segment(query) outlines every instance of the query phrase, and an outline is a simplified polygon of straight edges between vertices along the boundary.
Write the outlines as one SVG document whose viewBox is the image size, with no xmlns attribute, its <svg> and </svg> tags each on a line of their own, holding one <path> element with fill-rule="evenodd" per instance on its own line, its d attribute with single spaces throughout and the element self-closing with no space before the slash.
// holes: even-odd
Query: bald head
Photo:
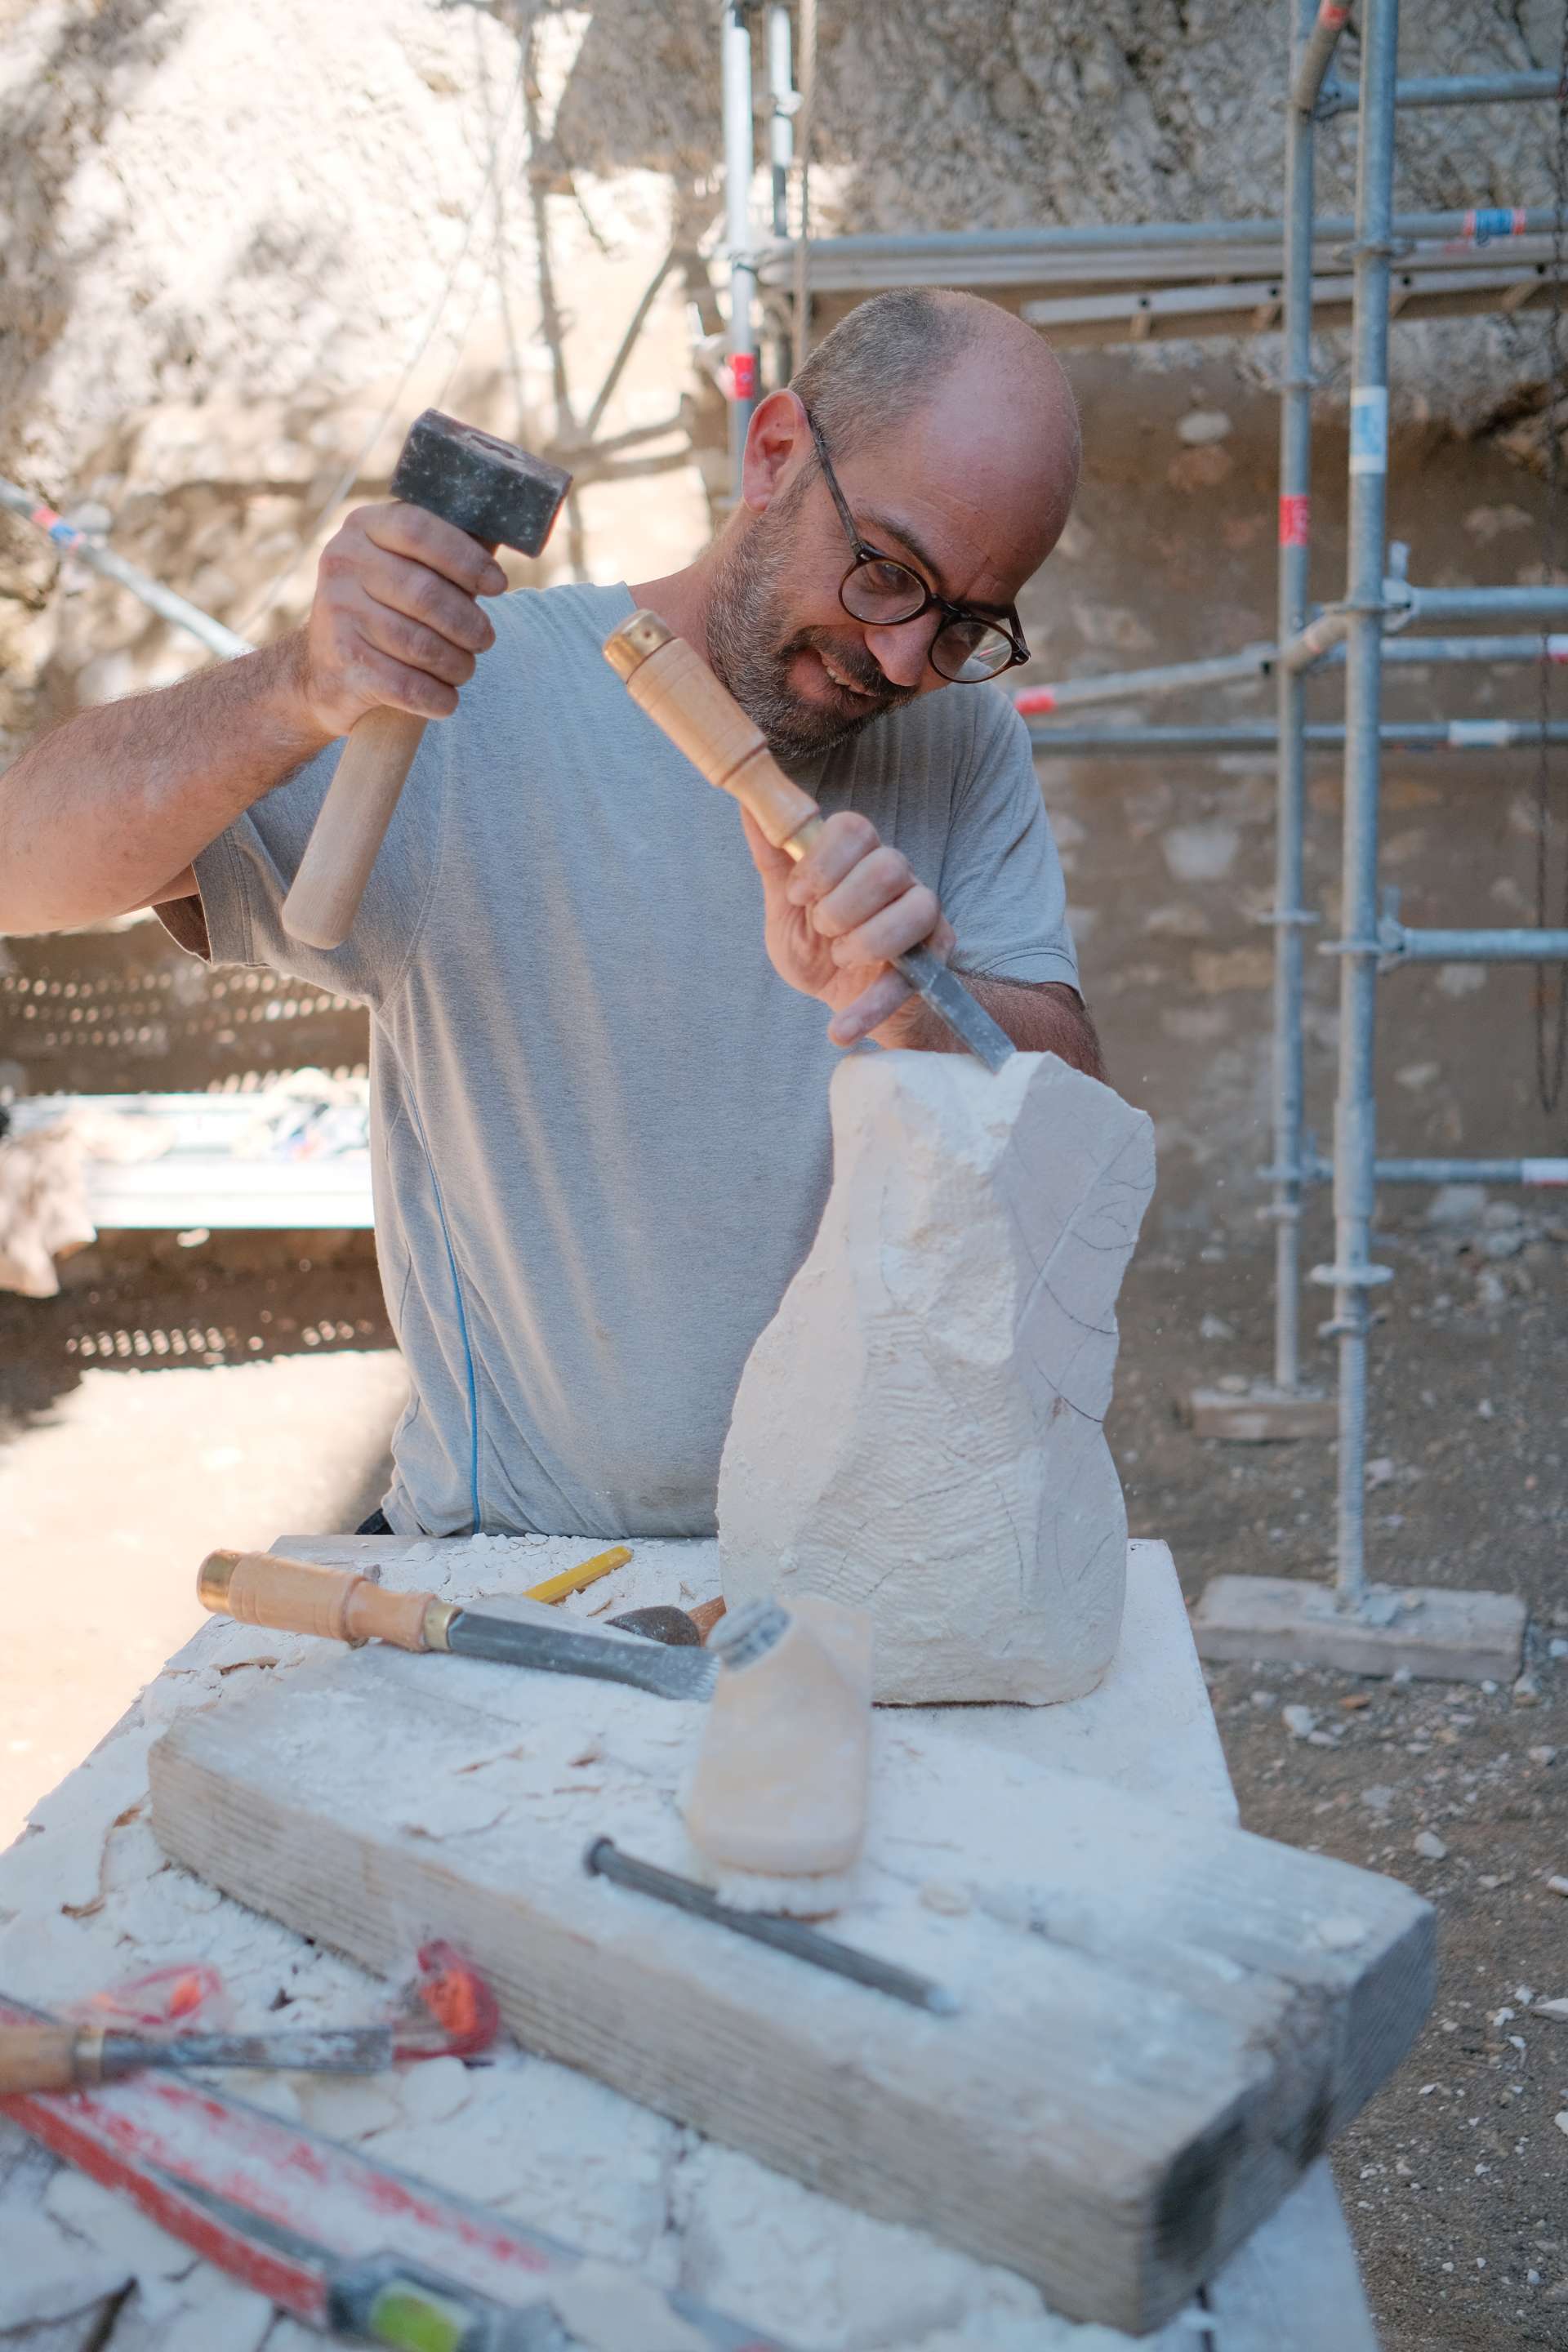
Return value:
<svg viewBox="0 0 1568 2352">
<path fill-rule="evenodd" d="M 921 289 L 880 295 L 858 306 L 822 341 L 790 385 L 820 426 L 836 463 L 869 447 L 900 472 L 912 462 L 964 484 L 972 500 L 996 504 L 1023 578 L 1045 560 L 1065 526 L 1078 483 L 1081 445 L 1076 404 L 1063 368 L 1038 333 L 996 304 L 967 292 Z"/>
<path fill-rule="evenodd" d="M 808 759 L 916 697 L 952 684 L 951 656 L 939 667 L 934 652 L 939 631 L 965 626 L 1018 653 L 1017 596 L 1060 536 L 1077 484 L 1079 444 L 1076 407 L 1061 367 L 1036 334 L 997 306 L 962 293 L 921 291 L 881 296 L 858 306 L 819 346 L 791 384 L 759 403 L 747 433 L 738 507 L 701 569 L 707 592 L 702 620 L 711 665 L 783 759 Z M 849 575 L 873 560 L 867 550 L 904 573 L 899 617 L 879 620 L 845 597 Z"/>
</svg>

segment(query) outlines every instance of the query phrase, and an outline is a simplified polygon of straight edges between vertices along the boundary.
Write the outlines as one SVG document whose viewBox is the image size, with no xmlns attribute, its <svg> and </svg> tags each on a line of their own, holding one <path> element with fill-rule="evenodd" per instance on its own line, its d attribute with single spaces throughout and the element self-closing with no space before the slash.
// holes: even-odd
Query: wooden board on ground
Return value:
<svg viewBox="0 0 1568 2352">
<path fill-rule="evenodd" d="M 1476 1683 L 1512 1681 L 1521 1669 L 1527 1610 L 1523 1599 L 1511 1593 L 1427 1588 L 1369 1587 L 1362 1612 L 1342 1610 L 1334 1586 L 1304 1579 L 1226 1575 L 1210 1581 L 1193 1617 L 1193 1631 L 1200 1654 L 1212 1660 L 1310 1664 L 1366 1675 L 1391 1675 L 1401 1671 L 1426 1678 Z"/>
<path fill-rule="evenodd" d="M 1303 1391 L 1289 1392 L 1258 1387 L 1237 1392 L 1213 1387 L 1198 1387 L 1190 1392 L 1185 1412 L 1194 1433 L 1198 1437 L 1253 1444 L 1334 1437 L 1337 1428 L 1337 1399 Z"/>
<path fill-rule="evenodd" d="M 243 1900 L 387 1973 L 422 1932 L 452 1935 L 490 1972 L 519 2039 L 877 2216 L 910 2222 L 1032 2280 L 1066 2313 L 1138 2331 L 1159 2326 L 1283 2199 L 1407 2049 L 1430 1998 L 1434 1927 L 1429 1907 L 1394 1882 L 1190 1818 L 938 1729 L 908 1710 L 879 1711 L 871 1850 L 857 1900 L 833 1931 L 948 1984 L 962 2004 L 952 2019 L 929 2017 L 584 1874 L 584 1849 L 605 1833 L 641 1858 L 690 1871 L 676 1797 L 700 1727 L 700 1711 L 615 1687 L 374 1650 L 335 1654 L 173 1726 L 153 1755 L 153 1828 L 172 1856 Z"/>
</svg>

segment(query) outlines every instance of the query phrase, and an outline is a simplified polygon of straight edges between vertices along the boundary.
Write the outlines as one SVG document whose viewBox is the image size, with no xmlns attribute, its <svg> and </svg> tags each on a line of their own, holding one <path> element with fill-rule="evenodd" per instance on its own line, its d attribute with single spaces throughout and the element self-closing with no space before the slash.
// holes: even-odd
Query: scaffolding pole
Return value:
<svg viewBox="0 0 1568 2352">
<path fill-rule="evenodd" d="M 1312 919 L 1302 906 L 1306 799 L 1305 678 L 1301 671 L 1276 662 L 1277 747 L 1274 982 L 1273 1155 L 1275 1177 L 1269 1212 L 1275 1229 L 1274 1384 L 1288 1396 L 1300 1390 L 1300 1267 L 1304 1101 L 1303 930 Z M 1307 624 L 1310 567 L 1310 429 L 1315 108 L 1320 87 L 1346 18 L 1346 9 L 1306 1 L 1299 9 L 1300 36 L 1287 113 L 1277 626 L 1280 646 L 1300 634 Z"/>
<path fill-rule="evenodd" d="M 1210 752 L 1247 753 L 1277 751 L 1279 730 L 1267 724 L 1093 727 L 1058 727 L 1031 724 L 1027 731 L 1036 752 L 1044 756 L 1172 757 Z M 1568 721 L 1552 721 L 1543 730 L 1539 721 L 1457 719 L 1446 721 L 1383 722 L 1379 731 L 1384 747 L 1426 752 L 1523 749 L 1568 742 Z M 1308 753 L 1340 750 L 1346 741 L 1345 729 L 1339 724 L 1310 723 L 1302 730 Z"/>
<path fill-rule="evenodd" d="M 1385 613 L 1416 621 L 1510 620 L 1551 620 L 1568 616 L 1568 586 L 1424 588 L 1398 580 L 1385 582 Z"/>
<path fill-rule="evenodd" d="M 767 52 L 772 113 L 770 122 L 770 146 L 773 230 L 775 236 L 787 236 L 789 231 L 788 210 L 788 182 L 794 157 L 794 117 L 798 105 L 793 81 L 791 11 L 786 0 L 769 0 L 767 14 Z"/>
<path fill-rule="evenodd" d="M 1021 688 L 1013 696 L 1015 708 L 1026 719 L 1077 707 L 1178 694 L 1214 685 L 1268 678 L 1280 662 L 1281 646 L 1272 642 L 1250 645 L 1231 655 L 1121 673 L 1110 673 Z M 1568 661 L 1568 633 L 1544 635 L 1421 638 L 1395 635 L 1384 638 L 1384 664 L 1410 667 L 1475 663 L 1507 665 Z M 1292 666 L 1305 672 L 1343 666 L 1343 644 L 1331 644 L 1326 651 Z M 1311 633 L 1309 627 L 1285 646 L 1287 656 Z"/>
<path fill-rule="evenodd" d="M 1373 1164 L 1377 1182 L 1433 1187 L 1453 1184 L 1491 1185 L 1530 1189 L 1568 1187 L 1568 1158 L 1466 1159 L 1461 1158 L 1378 1158 Z M 1312 1155 L 1302 1164 L 1305 1180 L 1315 1184 L 1332 1182 L 1332 1163 Z"/>
<path fill-rule="evenodd" d="M 1328 731 L 1302 722 L 1303 674 L 1342 638 L 1345 675 L 1341 937 L 1324 950 L 1340 957 L 1339 1059 L 1331 1171 L 1308 1147 L 1291 1090 L 1302 1056 L 1300 929 L 1289 923 L 1298 955 L 1278 958 L 1276 1003 L 1277 1110 L 1273 1183 L 1276 1208 L 1299 1209 L 1302 1186 L 1332 1176 L 1335 1259 L 1311 1275 L 1335 1294 L 1330 1333 L 1338 1342 L 1335 1587 L 1289 1579 L 1230 1576 L 1212 1580 L 1194 1616 L 1194 1637 L 1205 1658 L 1261 1658 L 1476 1681 L 1513 1679 L 1522 1653 L 1526 1609 L 1517 1595 L 1434 1587 L 1395 1591 L 1366 1582 L 1364 1496 L 1371 1292 L 1392 1277 L 1368 1256 L 1377 1181 L 1568 1183 L 1568 1160 L 1471 1160 L 1376 1157 L 1375 1011 L 1379 972 L 1405 961 L 1536 961 L 1568 953 L 1568 932 L 1409 931 L 1397 922 L 1395 895 L 1378 907 L 1378 842 L 1382 748 L 1393 740 L 1464 750 L 1557 740 L 1556 728 L 1474 721 L 1394 729 L 1382 719 L 1383 663 L 1407 619 L 1552 618 L 1563 609 L 1560 591 L 1410 589 L 1385 549 L 1390 286 L 1403 225 L 1393 216 L 1398 0 L 1363 0 L 1353 289 L 1347 582 L 1342 604 L 1307 625 L 1300 600 L 1288 610 L 1283 560 L 1278 663 L 1280 844 L 1278 912 L 1300 916 L 1290 856 L 1299 843 L 1300 755 Z M 1244 1400 L 1198 1389 L 1190 1401 L 1198 1433 L 1234 1439 L 1301 1434 L 1302 1391 Z M 1340 8 L 1326 5 L 1290 58 L 1293 206 L 1310 207 L 1310 183 L 1300 168 L 1309 111 L 1321 112 L 1308 66 L 1326 64 Z M 1281 477 L 1282 539 L 1307 533 L 1305 451 L 1291 439 L 1292 404 L 1309 401 L 1305 342 L 1287 350 Z M 1290 1370 L 1297 1308 L 1292 1253 L 1278 1252 L 1277 1361 Z M 1287 269 L 1296 298 L 1312 236 L 1299 213 Z M 1512 234 L 1524 214 L 1476 216 L 1476 236 Z"/>
<path fill-rule="evenodd" d="M 1542 929 L 1408 929 L 1385 915 L 1378 929 L 1372 950 L 1388 970 L 1414 962 L 1461 963 L 1568 961 L 1568 930 Z M 1330 952 L 1341 949 L 1341 943 L 1329 943 Z"/>
<path fill-rule="evenodd" d="M 1030 287 L 1146 277 L 1151 281 L 1219 274 L 1253 279 L 1278 275 L 1289 224 L 1271 217 L 1183 222 L 1097 223 L 1024 229 L 855 235 L 808 240 L 813 286 L 823 293 L 869 293 L 902 286 Z M 1552 209 L 1481 206 L 1400 214 L 1389 224 L 1404 267 L 1489 268 L 1526 256 L 1540 261 L 1551 247 L 1528 242 L 1551 238 Z M 764 282 L 788 287 L 795 240 L 770 239 L 757 259 Z M 1326 248 L 1330 261 L 1355 235 L 1352 217 L 1324 215 L 1311 224 L 1312 249 Z"/>
<path fill-rule="evenodd" d="M 1559 96 L 1560 79 L 1555 71 L 1542 70 L 1495 75 L 1405 79 L 1396 84 L 1395 101 L 1398 110 L 1554 100 Z M 1317 120 L 1324 122 L 1343 112 L 1359 110 L 1360 86 L 1355 81 L 1325 85 L 1317 103 Z"/>
<path fill-rule="evenodd" d="M 53 509 L 19 486 L 0 478 L 0 507 L 22 517 L 50 540 L 56 548 L 123 587 L 165 621 L 191 635 L 211 651 L 226 658 L 235 658 L 255 650 L 250 642 L 137 569 L 108 546 L 66 521 Z"/>
<path fill-rule="evenodd" d="M 726 390 L 729 405 L 729 440 L 733 496 L 741 497 L 742 453 L 757 393 L 757 347 L 755 323 L 757 262 L 751 205 L 753 152 L 752 45 L 747 0 L 727 0 L 722 23 L 722 92 L 726 194 L 726 255 L 729 282 L 728 362 Z"/>
<path fill-rule="evenodd" d="M 1389 1270 L 1369 1262 L 1375 1160 L 1374 1040 L 1378 950 L 1376 939 L 1382 634 L 1384 599 L 1390 278 L 1398 0 L 1367 0 L 1363 20 L 1363 75 L 1356 201 L 1347 584 L 1346 731 L 1342 883 L 1344 930 L 1340 995 L 1340 1046 L 1334 1144 L 1335 1262 L 1314 1271 L 1314 1279 L 1332 1284 L 1339 1360 L 1336 1583 L 1341 1609 L 1358 1609 L 1365 1594 L 1364 1476 L 1370 1290 L 1390 1279 Z"/>
</svg>

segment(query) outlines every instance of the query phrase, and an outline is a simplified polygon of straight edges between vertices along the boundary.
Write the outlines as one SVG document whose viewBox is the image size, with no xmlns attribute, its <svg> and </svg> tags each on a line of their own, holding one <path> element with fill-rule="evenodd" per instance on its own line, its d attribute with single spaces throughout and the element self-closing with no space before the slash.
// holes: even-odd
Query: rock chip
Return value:
<svg viewBox="0 0 1568 2352">
<path fill-rule="evenodd" d="M 1413 1842 L 1414 1850 L 1424 1858 L 1435 1861 L 1440 1861 L 1447 1857 L 1448 1849 L 1445 1842 L 1434 1831 L 1423 1830 L 1417 1832 Z"/>
<path fill-rule="evenodd" d="M 1477 1184 L 1453 1183 L 1439 1186 L 1435 1191 L 1426 1209 L 1426 1223 L 1430 1226 L 1449 1227 L 1475 1225 L 1480 1223 L 1488 1204 L 1488 1195 L 1485 1188 Z"/>
<path fill-rule="evenodd" d="M 1226 438 L 1234 429 L 1231 417 L 1221 409 L 1197 409 L 1190 412 L 1180 420 L 1176 427 L 1177 437 L 1186 446 L 1194 447 L 1217 443 Z"/>
</svg>

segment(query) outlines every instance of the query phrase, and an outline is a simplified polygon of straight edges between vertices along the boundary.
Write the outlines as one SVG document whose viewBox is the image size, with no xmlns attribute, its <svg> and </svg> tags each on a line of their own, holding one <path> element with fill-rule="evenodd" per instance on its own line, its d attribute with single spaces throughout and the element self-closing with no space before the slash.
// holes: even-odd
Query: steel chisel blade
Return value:
<svg viewBox="0 0 1568 2352">
<path fill-rule="evenodd" d="M 1006 1034 L 950 970 L 927 947 L 920 946 L 895 959 L 897 968 L 966 1047 L 994 1072 L 999 1071 L 1016 1050 Z"/>
<path fill-rule="evenodd" d="M 464 1609 L 452 1617 L 447 1629 L 446 1646 L 451 1653 L 536 1670 L 616 1682 L 671 1699 L 702 1703 L 710 1697 L 718 1669 L 718 1657 L 704 1649 L 675 1648 L 636 1638 L 620 1639 L 482 1614 Z"/>
</svg>

